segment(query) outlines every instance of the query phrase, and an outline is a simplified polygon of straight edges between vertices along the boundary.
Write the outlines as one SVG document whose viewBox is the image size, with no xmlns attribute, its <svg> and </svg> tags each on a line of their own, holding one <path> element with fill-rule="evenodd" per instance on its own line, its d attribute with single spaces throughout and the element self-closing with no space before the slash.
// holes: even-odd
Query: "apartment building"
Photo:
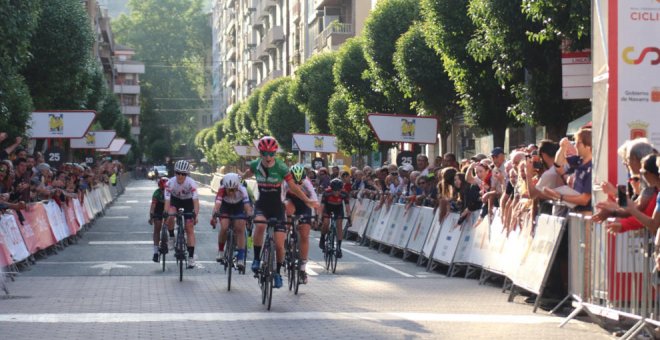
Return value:
<svg viewBox="0 0 660 340">
<path fill-rule="evenodd" d="M 233 105 L 245 99 L 257 88 L 275 78 L 293 75 L 298 67 L 314 54 L 337 49 L 349 38 L 361 33 L 366 19 L 377 0 L 214 0 L 213 7 L 213 119 L 222 119 L 231 109 Z"/>
</svg>

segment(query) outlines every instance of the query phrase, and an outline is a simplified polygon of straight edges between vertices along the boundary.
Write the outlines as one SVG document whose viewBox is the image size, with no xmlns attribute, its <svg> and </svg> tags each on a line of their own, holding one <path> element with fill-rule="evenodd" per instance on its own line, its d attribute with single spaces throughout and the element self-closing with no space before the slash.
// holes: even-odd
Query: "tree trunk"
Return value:
<svg viewBox="0 0 660 340">
<path fill-rule="evenodd" d="M 504 147 L 505 139 L 506 127 L 494 127 L 492 131 L 493 135 L 493 146 L 496 147 Z"/>
</svg>

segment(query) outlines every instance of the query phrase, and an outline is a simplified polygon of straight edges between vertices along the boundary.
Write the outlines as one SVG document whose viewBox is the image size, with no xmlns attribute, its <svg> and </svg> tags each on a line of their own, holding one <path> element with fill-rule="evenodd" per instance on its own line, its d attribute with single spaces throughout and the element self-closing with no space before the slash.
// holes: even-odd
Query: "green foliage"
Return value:
<svg viewBox="0 0 660 340">
<path fill-rule="evenodd" d="M 51 1 L 41 0 L 42 9 L 36 30 L 30 41 L 30 52 L 33 57 L 23 70 L 23 74 L 30 89 L 34 105 L 38 110 L 57 109 L 80 109 L 85 108 L 89 84 L 89 73 L 90 53 L 93 43 L 93 37 L 88 17 L 80 1 L 72 0 Z"/>
<path fill-rule="evenodd" d="M 522 0 L 522 10 L 524 14 L 534 22 L 541 24 L 537 29 L 528 32 L 530 38 L 537 42 L 542 43 L 549 40 L 564 40 L 570 42 L 569 48 L 572 50 L 582 50 L 591 46 L 591 0 Z"/>
<path fill-rule="evenodd" d="M 370 75 L 374 81 L 374 89 L 383 93 L 396 113 L 411 113 L 410 103 L 405 99 L 397 84 L 400 80 L 394 66 L 393 59 L 396 48 L 396 42 L 409 28 L 417 20 L 421 20 L 419 0 L 380 0 L 367 19 L 364 30 L 364 54 L 370 66 Z"/>
<path fill-rule="evenodd" d="M 25 133 L 32 109 L 32 103 L 28 88 L 22 76 L 17 74 L 11 74 L 0 77 L 0 132 L 5 132 L 9 135 L 9 140 L 13 141 L 14 137 L 23 135 Z"/>
<path fill-rule="evenodd" d="M 334 87 L 332 70 L 335 60 L 335 53 L 323 53 L 313 56 L 301 66 L 297 71 L 295 80 L 292 85 L 291 94 L 291 98 L 292 102 L 298 105 L 301 111 L 305 113 L 310 122 L 310 131 L 317 133 L 328 133 L 330 130 L 328 124 L 328 102 L 331 96 L 334 92 Z"/>
<path fill-rule="evenodd" d="M 367 124 L 366 120 L 368 111 L 361 104 L 352 102 L 347 99 L 349 96 L 344 90 L 338 89 L 331 98 L 329 104 L 329 124 L 333 135 L 337 136 L 338 148 L 350 155 L 363 155 L 373 150 L 377 142 L 373 133 Z"/>
<path fill-rule="evenodd" d="M 230 139 L 234 139 L 236 134 L 238 133 L 238 129 L 236 125 L 236 117 L 241 109 L 243 103 L 235 103 L 232 107 L 223 120 L 224 123 L 223 130 L 224 135 Z M 220 138 L 219 140 L 224 138 Z"/>
<path fill-rule="evenodd" d="M 197 149 L 203 151 L 201 152 L 205 153 L 209 151 L 209 147 L 206 143 L 206 137 L 210 135 L 213 136 L 212 126 L 201 130 L 197 133 L 195 137 L 194 144 Z"/>
<path fill-rule="evenodd" d="M 257 119 L 253 125 L 253 129 L 256 131 L 257 135 L 270 135 L 270 131 L 268 131 L 267 127 L 267 123 L 271 113 L 267 111 L 267 105 L 273 93 L 275 93 L 283 84 L 291 82 L 291 78 L 287 77 L 280 77 L 268 82 L 262 86 L 259 95 L 258 105 L 259 109 L 257 115 Z"/>
<path fill-rule="evenodd" d="M 207 14 L 203 12 L 202 0 L 130 0 L 130 15 L 123 15 L 113 22 L 113 30 L 116 42 L 134 48 L 136 53 L 134 59 L 145 62 L 145 74 L 141 75 L 141 85 L 149 87 L 149 94 L 142 94 L 142 99 L 151 101 L 153 110 L 158 114 L 159 118 L 142 123 L 142 131 L 154 130 L 161 134 L 170 134 L 165 138 L 178 153 L 190 151 L 189 145 L 193 144 L 197 130 L 195 109 L 207 109 L 210 105 L 203 100 L 205 93 L 205 86 L 210 73 L 206 69 L 208 62 L 207 57 L 211 37 Z M 168 100 L 171 98 L 185 98 L 185 100 Z M 163 129 L 162 124 L 167 124 L 167 128 Z M 151 142 L 149 148 L 155 145 Z"/>
<path fill-rule="evenodd" d="M 255 130 L 252 126 L 257 119 L 257 115 L 259 108 L 260 90 L 258 89 L 251 93 L 247 99 L 246 99 L 235 117 L 236 123 L 235 122 L 236 128 L 239 133 L 241 143 L 249 143 L 258 136 Z"/>
<path fill-rule="evenodd" d="M 233 147 L 233 142 L 226 139 L 224 139 L 213 145 L 210 153 L 206 155 L 208 162 L 215 167 L 225 165 L 235 164 L 240 158 L 236 153 Z"/>
<path fill-rule="evenodd" d="M 289 96 L 290 84 L 286 83 L 279 87 L 277 91 L 273 93 L 267 105 L 267 110 L 270 114 L 267 124 L 268 129 L 277 140 L 282 148 L 287 151 L 291 151 L 291 143 L 293 132 L 304 132 L 305 126 L 305 117 L 297 105 L 289 101 Z"/>
<path fill-rule="evenodd" d="M 98 113 L 96 117 L 96 121 L 100 123 L 103 129 L 112 129 L 116 122 L 122 118 L 121 110 L 118 99 L 114 94 L 110 93 L 106 93 L 104 100 L 103 100 L 101 109 Z"/>
<path fill-rule="evenodd" d="M 422 0 L 421 4 L 425 27 L 424 32 L 428 43 L 441 55 L 444 66 L 460 98 L 459 102 L 464 111 L 466 121 L 492 133 L 496 145 L 504 145 L 504 133 L 506 128 L 511 125 L 512 121 L 506 110 L 514 102 L 511 90 L 503 87 L 498 83 L 490 62 L 477 60 L 467 51 L 466 46 L 476 33 L 476 28 L 468 16 L 467 11 L 467 2 L 460 0 Z"/>
<path fill-rule="evenodd" d="M 97 120 L 98 118 L 98 114 L 102 109 L 104 100 L 108 92 L 106 80 L 101 67 L 97 62 L 91 62 L 88 70 L 89 84 L 89 90 L 87 95 L 86 104 L 86 108 L 97 112 Z"/>
</svg>

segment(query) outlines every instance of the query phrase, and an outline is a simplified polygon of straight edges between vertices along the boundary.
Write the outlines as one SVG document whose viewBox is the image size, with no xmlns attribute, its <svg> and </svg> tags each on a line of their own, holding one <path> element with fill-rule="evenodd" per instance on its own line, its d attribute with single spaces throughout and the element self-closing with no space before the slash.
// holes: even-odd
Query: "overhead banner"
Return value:
<svg viewBox="0 0 660 340">
<path fill-rule="evenodd" d="M 42 139 L 77 138 L 81 138 L 86 134 L 96 115 L 96 111 L 37 111 L 31 113 L 29 124 L 30 128 L 27 133 L 32 139 Z"/>
<path fill-rule="evenodd" d="M 116 136 L 116 131 L 110 130 L 106 130 L 102 131 L 91 131 L 86 133 L 83 138 L 71 139 L 70 144 L 71 149 L 102 149 L 109 148 L 111 143 Z"/>
<path fill-rule="evenodd" d="M 238 145 L 233 147 L 235 151 L 239 156 L 244 157 L 259 157 L 259 152 L 257 148 L 256 147 L 247 145 L 247 146 L 242 145 Z"/>
<path fill-rule="evenodd" d="M 122 138 L 115 138 L 111 143 L 109 147 L 105 149 L 100 149 L 96 151 L 103 152 L 107 152 L 111 153 L 120 151 L 122 146 L 126 143 L 126 140 Z"/>
<path fill-rule="evenodd" d="M 111 155 L 118 155 L 120 156 L 127 155 L 130 150 L 132 146 L 131 144 L 123 144 L 119 151 L 115 152 L 111 152 Z"/>
<path fill-rule="evenodd" d="M 610 183 L 623 183 L 627 177 L 627 170 L 617 158 L 616 150 L 624 141 L 641 137 L 647 137 L 653 145 L 660 145 L 660 73 L 660 45 L 657 40 L 660 35 L 660 1 L 625 0 L 609 0 L 609 32 L 617 32 L 609 38 L 609 67 L 610 84 L 608 98 L 609 110 L 608 133 L 609 145 L 608 169 Z"/>
<path fill-rule="evenodd" d="M 438 122 L 437 117 L 425 117 L 410 115 L 395 115 L 391 114 L 369 113 L 368 118 L 369 124 L 380 142 L 410 143 L 429 144 L 435 144 L 437 140 L 438 128 Z"/>
<path fill-rule="evenodd" d="M 294 133 L 293 136 L 294 141 L 300 151 L 307 152 L 335 153 L 337 153 L 336 136 L 332 135 L 316 134 L 308 134 Z"/>
</svg>

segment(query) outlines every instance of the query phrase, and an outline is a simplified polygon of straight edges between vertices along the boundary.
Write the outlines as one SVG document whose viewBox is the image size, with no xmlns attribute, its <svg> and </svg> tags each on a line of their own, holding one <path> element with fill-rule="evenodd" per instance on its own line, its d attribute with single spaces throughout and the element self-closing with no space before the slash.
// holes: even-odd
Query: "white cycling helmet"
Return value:
<svg viewBox="0 0 660 340">
<path fill-rule="evenodd" d="M 225 189 L 237 189 L 240 185 L 240 178 L 238 174 L 234 173 L 228 173 L 223 177 L 222 184 Z"/>
<path fill-rule="evenodd" d="M 180 160 L 175 163 L 174 170 L 175 172 L 184 173 L 188 174 L 190 169 L 190 163 L 184 160 Z"/>
</svg>

